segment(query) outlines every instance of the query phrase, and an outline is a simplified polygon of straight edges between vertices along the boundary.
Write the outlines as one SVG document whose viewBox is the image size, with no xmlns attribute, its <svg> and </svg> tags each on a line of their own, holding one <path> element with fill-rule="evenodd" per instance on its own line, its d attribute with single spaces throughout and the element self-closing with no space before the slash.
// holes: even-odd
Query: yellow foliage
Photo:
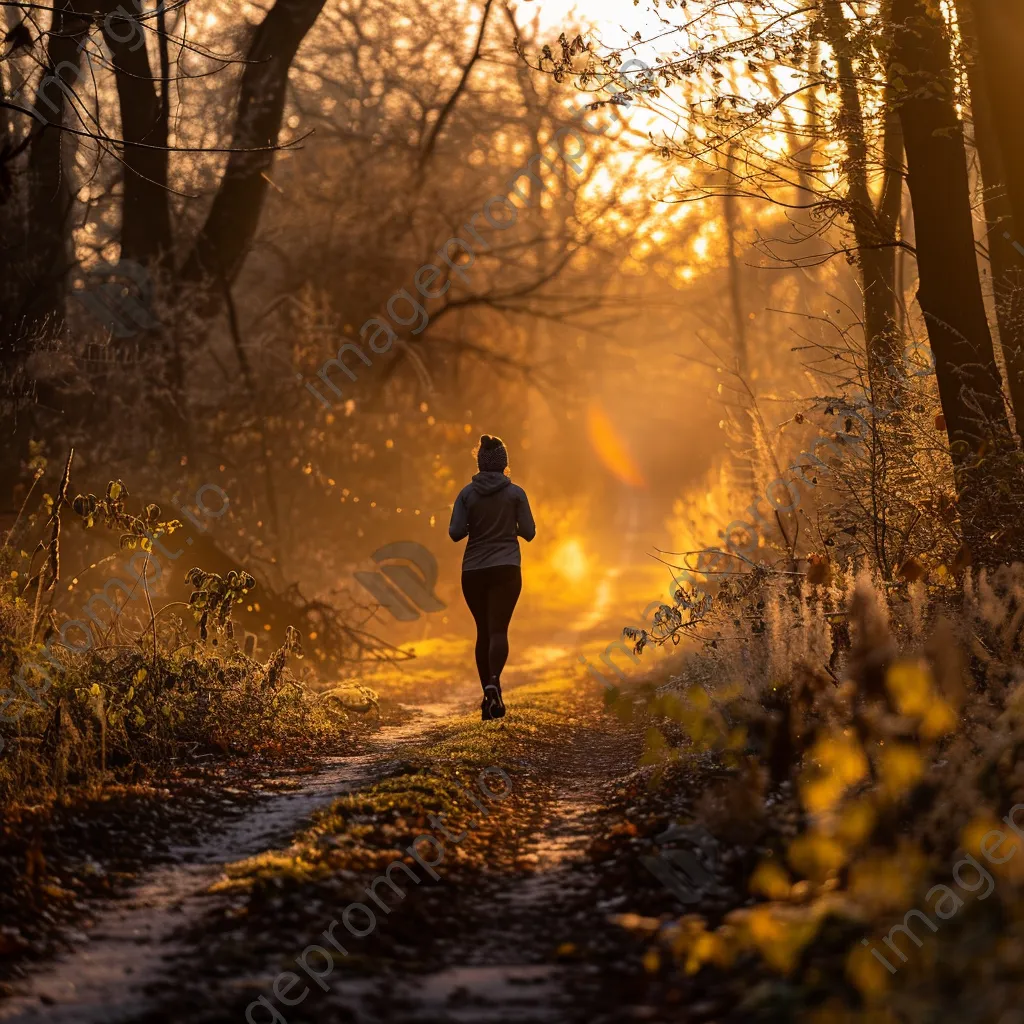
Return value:
<svg viewBox="0 0 1024 1024">
<path fill-rule="evenodd" d="M 687 693 L 687 697 L 691 704 L 699 710 L 704 711 L 708 710 L 710 706 L 710 699 L 705 689 L 697 683 L 688 688 Z"/>
<path fill-rule="evenodd" d="M 732 750 L 740 751 L 746 748 L 748 740 L 746 727 L 737 726 L 728 733 L 726 744 L 727 749 Z"/>
<path fill-rule="evenodd" d="M 836 835 L 850 845 L 858 845 L 864 842 L 870 834 L 874 826 L 876 818 L 875 810 L 871 802 L 866 799 L 860 799 L 852 802 L 843 808 L 835 828 Z"/>
<path fill-rule="evenodd" d="M 730 967 L 739 953 L 749 948 L 749 944 L 736 928 L 726 923 L 714 931 L 706 930 L 703 920 L 695 915 L 688 915 L 679 922 L 672 938 L 671 946 L 676 957 L 682 959 L 685 973 L 693 975 L 706 963 L 712 963 L 723 968 Z"/>
<path fill-rule="evenodd" d="M 677 957 L 682 956 L 705 930 L 705 923 L 703 918 L 698 915 L 690 914 L 684 916 L 667 928 L 665 934 L 674 953 Z"/>
<path fill-rule="evenodd" d="M 988 870 L 1000 877 L 1019 881 L 1024 879 L 1024 858 L 1016 856 L 1021 844 L 1019 836 L 1004 822 L 995 818 L 989 811 L 978 815 L 965 826 L 961 834 L 961 846 L 988 866 Z M 1008 860 L 1001 864 L 988 859 L 982 849 L 982 841 L 988 833 L 994 830 L 1000 832 L 1004 838 L 993 837 L 985 844 L 992 856 L 1001 859 L 1009 856 Z"/>
<path fill-rule="evenodd" d="M 857 739 L 836 731 L 819 736 L 810 752 L 810 760 L 818 766 L 808 772 L 801 785 L 801 798 L 806 808 L 813 813 L 820 814 L 830 810 L 839 802 L 848 786 L 857 783 L 867 774 L 868 760 Z"/>
<path fill-rule="evenodd" d="M 676 693 L 669 692 L 658 696 L 651 702 L 650 709 L 652 714 L 656 716 L 662 716 L 678 722 L 685 711 L 685 706 Z"/>
<path fill-rule="evenodd" d="M 705 749 L 709 748 L 715 745 L 721 734 L 711 719 L 702 716 L 697 718 L 688 731 L 695 744 Z"/>
<path fill-rule="evenodd" d="M 845 971 L 848 979 L 861 993 L 864 998 L 869 1001 L 883 996 L 887 991 L 890 975 L 886 968 L 872 955 L 869 948 L 859 944 L 850 949 L 846 962 Z"/>
<path fill-rule="evenodd" d="M 670 748 L 663 734 L 657 728 L 652 726 L 647 731 L 645 737 L 644 752 L 640 760 L 640 765 L 652 765 L 663 761 Z"/>
<path fill-rule="evenodd" d="M 963 848 L 974 853 L 979 852 L 982 838 L 991 830 L 1000 828 L 1001 824 L 989 810 L 979 813 L 966 824 L 962 830 L 960 840 Z M 1011 844 L 1007 843 L 1003 848 L 1003 852 L 1007 852 Z M 1008 830 L 1003 826 L 1002 831 L 1006 832 Z"/>
<path fill-rule="evenodd" d="M 922 778 L 924 771 L 923 759 L 915 747 L 909 744 L 894 743 L 881 749 L 878 757 L 881 788 L 883 793 L 891 799 L 898 799 L 904 795 Z"/>
<path fill-rule="evenodd" d="M 847 857 L 847 852 L 842 845 L 833 838 L 820 832 L 809 832 L 796 838 L 789 846 L 788 859 L 792 867 L 799 873 L 815 881 L 823 881 L 845 864 Z"/>
<path fill-rule="evenodd" d="M 936 739 L 955 730 L 958 720 L 957 714 L 951 705 L 941 697 L 936 697 L 929 706 L 920 727 L 921 735 L 927 739 Z"/>
<path fill-rule="evenodd" d="M 898 661 L 887 672 L 886 682 L 900 714 L 921 718 L 921 735 L 927 739 L 935 739 L 951 732 L 956 728 L 957 716 L 955 709 L 937 693 L 930 669 L 922 659 L 912 661 Z"/>
<path fill-rule="evenodd" d="M 845 784 L 835 774 L 804 782 L 801 787 L 801 799 L 806 809 L 813 814 L 821 814 L 830 810 L 840 801 L 846 789 Z"/>
<path fill-rule="evenodd" d="M 839 732 L 830 732 L 817 739 L 810 756 L 824 767 L 835 773 L 844 784 L 851 785 L 861 780 L 866 775 L 868 768 L 867 758 L 857 739 Z"/>
<path fill-rule="evenodd" d="M 820 921 L 814 910 L 769 904 L 763 904 L 750 909 L 743 919 L 748 935 L 767 963 L 782 974 L 792 973 L 804 948 L 812 941 L 818 930 Z"/>
<path fill-rule="evenodd" d="M 696 972 L 703 964 L 708 962 L 721 963 L 729 959 L 726 953 L 722 938 L 717 932 L 703 932 L 697 938 L 689 952 L 685 967 L 686 973 L 691 974 Z"/>
<path fill-rule="evenodd" d="M 771 900 L 784 900 L 790 895 L 791 882 L 788 874 L 777 860 L 768 859 L 761 861 L 751 877 L 748 885 L 751 893 L 762 895 Z"/>
<path fill-rule="evenodd" d="M 611 919 L 613 923 L 629 931 L 652 932 L 657 931 L 660 926 L 659 919 L 651 918 L 629 912 L 624 914 L 613 915 Z"/>
<path fill-rule="evenodd" d="M 922 717 L 926 714 L 931 701 L 933 687 L 931 674 L 927 664 L 920 660 L 914 661 L 898 661 L 889 668 L 886 678 L 886 683 L 900 714 Z"/>
<path fill-rule="evenodd" d="M 848 785 L 858 782 L 866 775 L 868 767 L 868 761 L 858 742 L 854 739 L 845 737 L 835 739 L 831 747 L 831 765 L 838 776 Z"/>
</svg>

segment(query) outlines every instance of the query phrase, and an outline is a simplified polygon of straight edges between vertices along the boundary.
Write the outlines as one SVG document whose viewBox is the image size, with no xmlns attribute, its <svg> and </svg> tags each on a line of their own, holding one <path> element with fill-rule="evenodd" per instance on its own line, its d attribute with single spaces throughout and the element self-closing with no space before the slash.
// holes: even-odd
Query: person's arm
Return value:
<svg viewBox="0 0 1024 1024">
<path fill-rule="evenodd" d="M 532 541 L 536 535 L 536 526 L 526 493 L 521 487 L 518 492 L 516 509 L 517 521 L 517 534 L 528 542 Z"/>
<path fill-rule="evenodd" d="M 463 492 L 459 494 L 453 507 L 449 528 L 449 535 L 452 541 L 456 542 L 468 536 L 469 520 Z"/>
</svg>

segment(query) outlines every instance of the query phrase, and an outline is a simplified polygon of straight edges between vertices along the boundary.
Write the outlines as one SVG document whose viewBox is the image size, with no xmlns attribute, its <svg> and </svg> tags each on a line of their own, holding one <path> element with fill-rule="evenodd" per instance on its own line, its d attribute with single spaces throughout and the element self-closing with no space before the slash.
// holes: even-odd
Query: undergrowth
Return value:
<svg viewBox="0 0 1024 1024">
<path fill-rule="evenodd" d="M 753 958 L 777 973 L 788 1000 L 772 1019 L 839 1021 L 1002 1020 L 1019 1003 L 1020 985 L 1010 961 L 1024 948 L 1024 833 L 1003 820 L 1019 802 L 1015 823 L 1024 821 L 1024 564 L 971 568 L 971 552 L 958 542 L 949 468 L 941 453 L 929 464 L 912 456 L 920 441 L 903 437 L 912 413 L 924 420 L 933 399 L 922 389 L 900 424 L 872 425 L 852 457 L 830 459 L 812 508 L 777 517 L 752 554 L 699 560 L 698 583 L 680 586 L 673 606 L 664 606 L 646 630 L 626 630 L 638 654 L 648 645 L 688 641 L 680 672 L 668 686 L 648 686 L 643 708 L 658 723 L 648 733 L 645 763 L 666 766 L 700 752 L 711 753 L 730 773 L 701 799 L 695 817 L 714 835 L 768 851 L 747 878 L 747 902 L 714 921 L 699 912 L 657 921 L 625 914 L 619 923 L 652 936 L 651 963 L 686 977 L 742 973 Z M 966 854 L 992 876 L 992 890 L 979 900 L 973 864 L 963 890 L 951 891 L 953 868 Z M 624 718 L 636 714 L 635 691 L 614 704 Z M 878 462 L 887 464 L 889 490 L 879 493 Z M 1001 863 L 986 858 L 998 833 Z M 739 546 L 720 532 L 727 553 Z M 745 1011 L 768 1011 L 748 1001 Z"/>
<path fill-rule="evenodd" d="M 119 614 L 115 629 L 83 629 L 83 624 L 59 623 L 51 605 L 59 570 L 61 513 L 78 515 L 88 529 L 97 524 L 120 531 L 119 545 L 151 554 L 153 539 L 180 526 L 176 521 L 160 522 L 160 509 L 150 504 L 136 517 L 125 508 L 126 489 L 120 481 L 112 482 L 103 498 L 93 495 L 68 497 L 70 458 L 57 496 L 44 495 L 39 509 L 13 528 L 0 551 L 0 735 L 0 804 L 24 802 L 115 779 L 133 779 L 202 754 L 292 753 L 324 746 L 346 730 L 352 713 L 376 709 L 376 695 L 361 685 L 320 694 L 295 662 L 303 656 L 297 632 L 289 627 L 284 645 L 263 661 L 252 658 L 235 642 L 231 610 L 256 587 L 255 579 L 240 569 L 223 577 L 194 566 L 186 575 L 193 588 L 188 615 L 160 614 L 147 588 L 148 618 L 132 629 Z"/>
</svg>

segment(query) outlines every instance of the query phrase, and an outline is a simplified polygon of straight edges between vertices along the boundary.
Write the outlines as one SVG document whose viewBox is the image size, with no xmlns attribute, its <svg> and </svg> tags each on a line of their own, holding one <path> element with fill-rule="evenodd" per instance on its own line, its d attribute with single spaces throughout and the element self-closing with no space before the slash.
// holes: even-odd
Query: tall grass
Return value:
<svg viewBox="0 0 1024 1024">
<path fill-rule="evenodd" d="M 31 554 L 8 542 L 0 551 L 0 681 L 7 703 L 0 715 L 0 803 L 23 801 L 114 778 L 161 770 L 200 753 L 242 754 L 310 750 L 337 738 L 350 722 L 349 710 L 335 697 L 321 696 L 296 663 L 302 656 L 296 633 L 290 629 L 286 643 L 263 663 L 247 655 L 234 640 L 230 606 L 256 583 L 245 573 L 220 576 L 192 569 L 192 615 L 161 614 L 147 594 L 147 617 L 133 629 L 120 616 L 117 631 L 109 631 L 87 650 L 74 650 L 62 642 L 56 613 L 52 609 L 54 552 L 59 542 L 59 525 L 52 526 L 63 499 L 59 495 L 25 518 L 23 529 L 29 538 L 43 532 L 45 537 Z M 362 708 L 376 706 L 373 693 L 360 693 Z"/>
</svg>

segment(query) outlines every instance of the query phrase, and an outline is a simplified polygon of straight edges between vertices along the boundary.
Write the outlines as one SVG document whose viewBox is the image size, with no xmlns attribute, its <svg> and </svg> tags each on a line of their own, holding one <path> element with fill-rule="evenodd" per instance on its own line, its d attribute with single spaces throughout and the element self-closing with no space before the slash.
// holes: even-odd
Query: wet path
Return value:
<svg viewBox="0 0 1024 1024">
<path fill-rule="evenodd" d="M 313 1007 L 296 1007 L 288 1016 L 289 1024 L 343 1021 L 350 1024 L 539 1024 L 580 1020 L 582 991 L 589 1006 L 600 1005 L 601 969 L 572 959 L 572 947 L 584 941 L 587 928 L 606 927 L 607 908 L 596 906 L 598 888 L 585 854 L 606 787 L 636 766 L 639 746 L 629 732 L 600 726 L 592 719 L 561 749 L 541 742 L 520 768 L 552 784 L 539 817 L 516 839 L 521 863 L 493 889 L 451 889 L 449 916 L 457 925 L 443 941 L 427 933 L 420 938 L 432 947 L 431 968 L 424 973 L 401 968 L 348 976 Z M 222 898 L 209 890 L 224 877 L 225 866 L 286 846 L 317 809 L 328 806 L 338 795 L 372 785 L 436 725 L 478 703 L 469 637 L 447 632 L 395 670 L 408 700 L 443 694 L 444 703 L 417 705 L 412 722 L 380 730 L 369 753 L 323 760 L 316 775 L 290 776 L 291 789 L 266 793 L 246 814 L 190 845 L 172 849 L 172 863 L 149 872 L 123 899 L 103 904 L 86 941 L 69 954 L 12 986 L 14 995 L 0 1004 L 0 1020 L 60 1024 L 160 1024 L 190 1020 L 237 1022 L 245 1013 L 222 1011 L 267 979 L 208 963 L 184 938 Z M 561 679 L 571 689 L 583 689 L 597 718 L 604 691 L 578 663 L 581 652 L 594 657 L 621 634 L 623 608 L 641 610 L 650 594 L 650 575 L 607 568 L 591 577 L 579 607 L 539 607 L 517 627 L 505 693 L 514 695 L 516 684 Z M 384 670 L 367 683 L 387 693 L 395 681 Z"/>
<path fill-rule="evenodd" d="M 0 1004 L 0 1021 L 45 1021 L 49 1024 L 108 1024 L 144 1013 L 147 1003 L 145 987 L 161 977 L 167 959 L 187 952 L 170 937 L 180 926 L 199 919 L 211 899 L 207 890 L 222 877 L 225 865 L 288 843 L 291 836 L 319 808 L 329 805 L 337 796 L 373 781 L 387 772 L 397 751 L 415 742 L 453 709 L 445 703 L 418 707 L 413 720 L 378 732 L 374 750 L 367 754 L 323 759 L 322 769 L 312 776 L 296 776 L 294 789 L 269 793 L 244 816 L 194 844 L 171 848 L 172 863 L 151 872 L 122 899 L 113 902 L 97 916 L 85 944 L 13 987 L 16 995 Z"/>
</svg>

